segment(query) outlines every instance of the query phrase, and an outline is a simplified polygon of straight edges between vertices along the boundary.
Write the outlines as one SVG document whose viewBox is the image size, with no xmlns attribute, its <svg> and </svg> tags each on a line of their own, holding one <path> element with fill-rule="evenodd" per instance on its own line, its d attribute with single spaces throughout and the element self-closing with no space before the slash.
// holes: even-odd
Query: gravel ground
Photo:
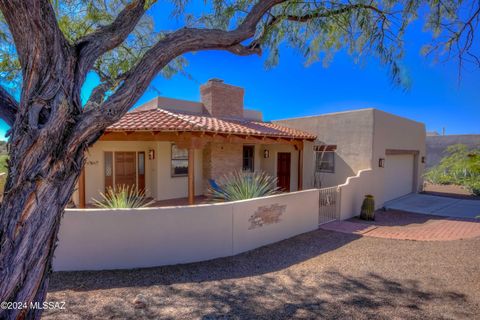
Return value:
<svg viewBox="0 0 480 320">
<path fill-rule="evenodd" d="M 66 301 L 66 310 L 48 311 L 44 312 L 44 319 L 292 319 L 469 319 L 480 319 L 480 238 L 445 242 L 423 242 L 372 238 L 321 230 L 317 230 L 285 241 L 233 257 L 185 265 L 122 271 L 80 272 L 62 272 L 53 274 L 47 301 Z"/>
</svg>

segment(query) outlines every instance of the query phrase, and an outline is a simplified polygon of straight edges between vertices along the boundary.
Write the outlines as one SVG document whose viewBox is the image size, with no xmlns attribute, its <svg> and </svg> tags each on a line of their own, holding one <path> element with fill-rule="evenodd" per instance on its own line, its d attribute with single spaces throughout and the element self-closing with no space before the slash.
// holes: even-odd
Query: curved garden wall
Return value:
<svg viewBox="0 0 480 320">
<path fill-rule="evenodd" d="M 319 191 L 315 189 L 235 202 L 189 206 L 131 209 L 66 209 L 59 232 L 59 241 L 53 264 L 55 271 L 117 269 L 124 269 L 194 262 L 233 255 L 317 229 L 318 223 L 318 203 Z"/>
</svg>

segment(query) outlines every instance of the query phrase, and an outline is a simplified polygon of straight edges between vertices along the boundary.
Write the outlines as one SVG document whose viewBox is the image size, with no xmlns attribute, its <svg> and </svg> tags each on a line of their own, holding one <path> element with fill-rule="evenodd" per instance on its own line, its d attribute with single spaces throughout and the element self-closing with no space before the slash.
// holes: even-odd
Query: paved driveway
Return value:
<svg viewBox="0 0 480 320">
<path fill-rule="evenodd" d="M 480 200 L 469 200 L 420 194 L 411 194 L 385 203 L 385 209 L 398 210 L 424 214 L 428 214 L 440 216 L 445 216 L 459 218 L 474 218 L 480 215 Z"/>
</svg>

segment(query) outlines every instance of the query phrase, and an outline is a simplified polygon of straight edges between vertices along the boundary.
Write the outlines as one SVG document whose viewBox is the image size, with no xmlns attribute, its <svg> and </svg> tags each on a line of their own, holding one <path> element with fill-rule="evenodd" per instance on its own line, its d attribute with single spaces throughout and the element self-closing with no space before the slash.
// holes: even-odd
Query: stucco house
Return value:
<svg viewBox="0 0 480 320">
<path fill-rule="evenodd" d="M 83 207 L 99 197 L 107 187 L 121 184 L 134 185 L 146 192 L 147 196 L 159 201 L 175 199 L 172 203 L 194 204 L 197 196 L 204 195 L 210 179 L 214 180 L 234 170 L 264 171 L 278 178 L 279 187 L 285 191 L 293 191 L 316 187 L 329 187 L 343 184 L 363 170 L 370 169 L 368 182 L 361 182 L 362 189 L 357 194 L 373 193 L 377 200 L 377 206 L 382 206 L 384 202 L 421 189 L 425 155 L 425 128 L 423 124 L 374 109 L 368 109 L 309 117 L 264 122 L 260 112 L 243 108 L 244 89 L 213 78 L 200 87 L 201 102 L 196 102 L 158 97 L 126 114 L 120 121 L 109 127 L 100 139 L 88 151 L 86 164 L 73 199 L 77 206 Z"/>
<path fill-rule="evenodd" d="M 257 111 L 244 109 L 244 88 L 226 84 L 222 80 L 212 79 L 200 87 L 201 95 L 201 102 L 196 102 L 158 97 L 126 114 L 122 119 L 107 129 L 101 138 L 88 151 L 86 164 L 79 181 L 77 190 L 73 198 L 78 207 L 84 207 L 96 199 L 100 199 L 100 192 L 104 192 L 107 187 L 117 185 L 133 185 L 145 190 L 146 195 L 158 201 L 176 199 L 178 204 L 182 198 L 188 198 L 188 203 L 193 204 L 196 196 L 204 195 L 210 178 L 214 180 L 235 170 L 255 171 L 260 170 L 278 178 L 279 187 L 285 191 L 295 191 L 303 188 L 303 151 L 306 144 L 314 140 L 316 136 L 307 132 L 268 122 L 262 121 L 262 114 Z"/>
<path fill-rule="evenodd" d="M 315 173 L 304 177 L 304 187 L 327 187 L 345 184 L 348 178 L 356 176 L 363 170 L 369 170 L 369 177 L 365 179 L 361 178 L 361 197 L 369 192 L 375 196 L 377 208 L 382 207 L 384 203 L 407 194 L 421 191 L 423 184 L 423 174 L 425 166 L 425 142 L 426 132 L 424 124 L 375 109 L 362 109 L 358 110 L 307 117 L 274 121 L 274 123 L 292 128 L 300 128 L 317 136 L 313 144 L 313 153 L 310 157 L 305 150 L 304 172 Z"/>
</svg>

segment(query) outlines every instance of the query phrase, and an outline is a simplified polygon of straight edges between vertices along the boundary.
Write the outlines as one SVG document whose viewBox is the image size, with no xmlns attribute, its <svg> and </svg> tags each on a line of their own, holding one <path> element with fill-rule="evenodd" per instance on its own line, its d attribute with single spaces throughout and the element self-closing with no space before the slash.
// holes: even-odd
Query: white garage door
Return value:
<svg viewBox="0 0 480 320">
<path fill-rule="evenodd" d="M 385 163 L 384 198 L 384 201 L 388 201 L 405 195 L 411 193 L 413 189 L 414 155 L 410 154 L 401 154 L 399 155 L 387 155 Z"/>
</svg>

